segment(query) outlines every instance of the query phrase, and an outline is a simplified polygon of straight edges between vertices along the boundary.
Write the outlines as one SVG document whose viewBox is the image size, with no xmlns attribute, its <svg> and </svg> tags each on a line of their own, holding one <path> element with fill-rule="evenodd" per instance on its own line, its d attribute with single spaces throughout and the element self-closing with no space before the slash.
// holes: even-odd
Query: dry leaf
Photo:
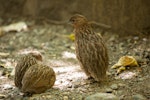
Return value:
<svg viewBox="0 0 150 100">
<path fill-rule="evenodd" d="M 136 60 L 133 56 L 124 56 L 120 58 L 118 62 L 111 67 L 111 68 L 115 69 L 113 68 L 118 68 L 117 73 L 118 74 L 124 70 L 126 70 L 127 65 L 128 67 L 139 66 Z"/>
</svg>

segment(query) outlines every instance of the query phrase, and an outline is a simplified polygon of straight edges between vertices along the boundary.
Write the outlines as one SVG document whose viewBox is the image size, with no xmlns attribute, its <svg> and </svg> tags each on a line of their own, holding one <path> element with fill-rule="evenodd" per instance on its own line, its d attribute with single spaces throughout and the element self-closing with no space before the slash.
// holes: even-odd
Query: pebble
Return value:
<svg viewBox="0 0 150 100">
<path fill-rule="evenodd" d="M 143 38 L 143 41 L 147 41 L 147 39 L 145 38 Z"/>
<path fill-rule="evenodd" d="M 144 61 L 141 56 L 134 56 L 134 57 L 138 63 L 140 63 L 144 62 Z"/>
<path fill-rule="evenodd" d="M 9 84 L 4 84 L 3 87 L 4 91 L 5 90 L 13 89 L 13 86 Z"/>
<path fill-rule="evenodd" d="M 114 91 L 110 88 L 106 88 L 105 92 L 108 93 L 112 93 Z"/>
<path fill-rule="evenodd" d="M 117 93 L 117 96 L 121 96 L 123 93 L 123 91 L 119 90 L 115 93 Z"/>
<path fill-rule="evenodd" d="M 118 86 L 121 87 L 125 87 L 125 84 L 119 83 Z"/>
<path fill-rule="evenodd" d="M 11 76 L 15 76 L 15 67 L 11 72 L 10 74 Z"/>
<path fill-rule="evenodd" d="M 109 72 L 105 73 L 109 76 L 111 76 L 113 74 Z"/>
<path fill-rule="evenodd" d="M 143 78 L 139 78 L 138 81 L 143 81 L 145 79 Z"/>
<path fill-rule="evenodd" d="M 146 100 L 146 99 L 143 95 L 139 94 L 136 94 L 132 96 L 132 99 L 135 100 Z"/>
<path fill-rule="evenodd" d="M 136 36 L 135 35 L 134 40 L 139 40 L 139 38 L 140 37 Z"/>
<path fill-rule="evenodd" d="M 9 97 L 10 98 L 12 98 L 12 100 L 28 100 L 29 98 L 28 97 L 24 97 L 20 95 L 18 95 L 14 96 L 10 94 Z"/>
<path fill-rule="evenodd" d="M 76 84 L 75 83 L 74 88 L 78 88 L 80 86 Z"/>
<path fill-rule="evenodd" d="M 85 100 L 118 100 L 120 99 L 116 96 L 112 94 L 108 93 L 97 93 L 92 95 L 91 95 L 85 98 Z"/>
<path fill-rule="evenodd" d="M 63 95 L 69 95 L 69 92 L 63 92 Z"/>
<path fill-rule="evenodd" d="M 122 95 L 118 98 L 120 98 L 120 100 L 124 100 L 125 95 Z"/>
<path fill-rule="evenodd" d="M 78 88 L 79 87 L 81 82 L 79 81 L 77 82 L 75 82 L 73 87 L 76 88 Z"/>
<path fill-rule="evenodd" d="M 64 96 L 63 99 L 64 100 L 69 100 L 68 96 Z"/>
<path fill-rule="evenodd" d="M 72 85 L 68 85 L 67 88 L 72 88 Z"/>
<path fill-rule="evenodd" d="M 85 93 L 88 91 L 91 91 L 84 88 L 82 88 L 81 87 L 80 92 Z"/>
<path fill-rule="evenodd" d="M 1 94 L 0 95 L 0 99 L 4 99 L 6 96 L 7 95 Z"/>
<path fill-rule="evenodd" d="M 118 85 L 117 84 L 113 84 L 109 87 L 111 87 L 111 89 L 116 90 L 118 89 Z"/>
</svg>

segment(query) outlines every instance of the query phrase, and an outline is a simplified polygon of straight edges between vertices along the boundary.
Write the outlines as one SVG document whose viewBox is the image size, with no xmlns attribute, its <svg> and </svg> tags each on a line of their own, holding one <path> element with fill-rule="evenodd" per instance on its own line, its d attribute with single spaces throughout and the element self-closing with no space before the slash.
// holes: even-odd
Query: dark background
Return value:
<svg viewBox="0 0 150 100">
<path fill-rule="evenodd" d="M 8 16 L 26 16 L 35 18 L 40 17 L 44 17 L 52 20 L 61 21 L 67 20 L 69 17 L 76 13 L 79 13 L 84 15 L 89 18 L 88 19 L 111 26 L 113 29 L 119 31 L 119 33 L 127 33 L 125 32 L 132 33 L 148 33 L 150 30 L 150 0 L 58 0 L 9 0 L 0 0 L 0 16 L 3 17 L 7 15 Z"/>
</svg>

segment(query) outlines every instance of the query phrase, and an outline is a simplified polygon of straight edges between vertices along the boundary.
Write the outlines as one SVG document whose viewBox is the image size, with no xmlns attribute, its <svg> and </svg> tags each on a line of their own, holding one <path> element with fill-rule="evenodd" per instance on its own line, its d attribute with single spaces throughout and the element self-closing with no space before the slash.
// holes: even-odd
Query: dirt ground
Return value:
<svg viewBox="0 0 150 100">
<path fill-rule="evenodd" d="M 47 22 L 43 20 L 38 21 L 25 19 L 8 19 L 7 20 L 1 19 L 3 21 L 3 25 L 7 25 L 15 22 L 24 21 L 28 26 L 28 30 L 24 31 L 16 32 L 8 32 L 4 33 L 4 35 L 0 37 L 0 54 L 1 52 L 0 59 L 0 100 L 83 100 L 88 96 L 100 92 L 105 92 L 109 93 L 114 94 L 122 100 L 132 100 L 133 96 L 137 94 L 146 98 L 150 99 L 150 55 L 150 34 L 123 34 L 111 32 L 105 32 L 103 35 L 107 45 L 109 54 L 109 63 L 108 78 L 106 82 L 98 83 L 94 83 L 87 79 L 86 75 L 84 73 L 81 69 L 75 55 L 74 42 L 68 37 L 72 32 L 72 28 L 67 25 L 54 25 Z M 15 87 L 13 79 L 14 77 L 14 69 L 19 55 L 29 51 L 37 51 L 41 52 L 44 59 L 44 63 L 48 65 L 53 68 L 56 73 L 56 80 L 55 84 L 52 89 L 47 90 L 45 93 L 37 94 L 32 95 L 34 96 L 28 97 L 23 97 L 23 93 L 22 93 Z M 117 62 L 120 57 L 125 55 L 135 56 L 140 66 L 138 67 L 129 68 L 118 75 L 116 75 L 116 69 L 111 69 L 111 66 Z M 134 100 L 140 100 L 139 98 Z"/>
</svg>

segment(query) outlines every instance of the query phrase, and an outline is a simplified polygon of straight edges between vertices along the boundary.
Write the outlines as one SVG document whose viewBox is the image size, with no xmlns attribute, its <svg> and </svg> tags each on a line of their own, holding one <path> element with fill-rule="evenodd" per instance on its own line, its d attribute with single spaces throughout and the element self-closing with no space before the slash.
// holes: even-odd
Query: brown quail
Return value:
<svg viewBox="0 0 150 100">
<path fill-rule="evenodd" d="M 73 16 L 72 16 L 69 21 L 70 21 L 74 28 L 75 38 L 75 46 L 77 59 L 79 60 L 81 68 L 82 68 L 88 77 L 91 77 L 95 79 L 95 81 L 103 81 L 106 77 L 106 73 L 108 66 L 108 55 L 106 46 L 102 37 L 102 36 L 96 33 L 95 33 L 87 19 L 87 18 L 82 15 L 77 14 Z"/>
<path fill-rule="evenodd" d="M 41 54 L 32 52 L 31 53 L 21 56 L 21 57 L 17 63 L 16 67 L 15 68 L 15 76 L 14 80 L 16 87 L 18 87 L 20 90 L 22 86 L 22 83 L 21 82 L 24 75 L 27 69 L 31 66 L 35 64 L 37 64 L 38 61 L 42 61 L 42 57 Z"/>
<path fill-rule="evenodd" d="M 43 64 L 37 64 L 33 65 L 28 69 L 24 75 L 23 79 L 22 80 L 22 87 L 21 91 L 24 93 L 28 93 L 30 94 L 37 93 L 41 93 L 47 90 L 48 89 L 49 89 L 54 85 L 56 78 L 54 70 L 48 66 L 47 66 Z"/>
<path fill-rule="evenodd" d="M 28 53 L 30 55 L 31 55 L 39 61 L 42 61 L 43 59 L 41 53 L 38 51 L 33 51 Z"/>
</svg>

